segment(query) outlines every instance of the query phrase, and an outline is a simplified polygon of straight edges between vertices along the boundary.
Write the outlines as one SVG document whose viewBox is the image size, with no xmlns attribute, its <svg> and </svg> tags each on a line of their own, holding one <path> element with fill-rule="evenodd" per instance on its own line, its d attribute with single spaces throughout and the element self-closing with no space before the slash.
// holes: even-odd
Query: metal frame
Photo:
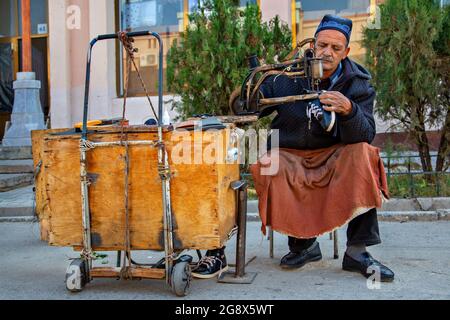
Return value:
<svg viewBox="0 0 450 320">
<path fill-rule="evenodd" d="M 87 57 L 85 92 L 82 132 L 80 142 L 80 175 L 82 202 L 83 244 L 81 258 L 86 264 L 85 276 L 86 282 L 90 282 L 93 278 L 102 277 L 114 277 L 160 279 L 165 279 L 168 285 L 180 296 L 185 295 L 184 288 L 180 287 L 172 273 L 180 271 L 176 262 L 188 263 L 179 252 L 174 252 L 173 222 L 170 191 L 170 183 L 171 177 L 167 151 L 163 138 L 163 74 L 163 44 L 159 34 L 148 31 L 126 33 L 129 38 L 144 36 L 153 36 L 159 41 L 159 81 L 158 92 L 159 96 L 158 113 L 158 139 L 154 141 L 126 141 L 96 142 L 88 140 L 88 119 L 89 97 L 91 64 L 93 48 L 98 41 L 113 39 L 118 39 L 118 34 L 101 35 L 92 40 L 89 47 Z M 89 205 L 89 187 L 90 183 L 87 171 L 87 153 L 94 148 L 103 148 L 115 146 L 129 146 L 132 145 L 146 145 L 151 147 L 158 148 L 158 171 L 161 181 L 163 208 L 163 220 L 164 246 L 165 258 L 155 265 L 147 265 L 135 263 L 131 258 L 131 249 L 127 239 L 127 253 L 124 257 L 129 259 L 129 268 L 120 269 L 122 252 L 118 250 L 117 263 L 117 268 L 93 268 L 92 264 L 95 254 L 92 247 L 91 234 L 91 217 Z M 235 278 L 241 278 L 245 276 L 245 260 L 247 201 L 247 183 L 242 181 L 236 181 L 229 186 L 235 191 L 238 198 L 237 204 L 238 224 L 237 249 L 236 254 L 237 264 Z M 188 288 L 191 277 L 190 271 L 186 271 Z M 157 269 L 163 260 L 165 269 L 163 274 L 161 269 Z M 128 180 L 128 169 L 124 176 Z M 127 190 L 124 196 L 127 197 Z M 124 258 L 124 268 L 126 263 Z"/>
<path fill-rule="evenodd" d="M 118 34 L 109 34 L 107 35 L 101 35 L 93 39 L 90 43 L 87 56 L 86 77 L 84 106 L 82 131 L 80 143 L 80 170 L 82 202 L 83 232 L 83 250 L 82 255 L 87 263 L 87 268 L 88 280 L 92 279 L 91 273 L 92 269 L 92 253 L 91 232 L 89 202 L 89 196 L 88 191 L 90 183 L 87 174 L 87 152 L 92 149 L 98 147 L 108 147 L 122 145 L 124 143 L 119 141 L 113 142 L 92 142 L 88 140 L 88 132 L 87 128 L 89 99 L 90 77 L 92 54 L 93 48 L 98 41 L 113 39 L 118 39 Z M 158 141 L 127 141 L 127 145 L 147 145 L 158 148 L 158 165 L 163 195 L 164 226 L 165 250 L 165 278 L 168 284 L 171 285 L 171 273 L 174 261 L 178 256 L 174 253 L 173 240 L 173 228 L 171 204 L 170 191 L 170 179 L 168 158 L 163 139 L 163 125 L 162 121 L 163 115 L 162 85 L 159 85 L 158 92 L 159 96 L 158 125 Z M 127 37 L 153 36 L 158 40 L 160 53 L 159 60 L 159 83 L 162 84 L 163 76 L 163 44 L 160 35 L 156 33 L 147 31 L 127 33 Z"/>
<path fill-rule="evenodd" d="M 412 170 L 412 163 L 419 165 L 420 159 L 420 155 L 391 155 L 389 156 L 382 156 L 381 159 L 384 163 L 386 167 L 386 171 L 387 179 L 389 185 L 391 184 L 393 179 L 404 176 L 408 177 L 408 196 L 413 197 L 420 196 L 420 194 L 416 193 L 416 190 L 414 186 L 414 176 L 421 176 L 433 178 L 435 179 L 435 190 L 434 196 L 438 197 L 442 196 L 446 196 L 446 194 L 441 192 L 441 179 L 444 180 L 443 184 L 445 187 L 445 182 L 446 177 L 450 175 L 450 169 L 441 172 L 437 171 L 433 171 L 429 172 L 420 170 Z M 392 167 L 393 164 L 401 164 L 408 169 L 406 172 L 401 172 L 393 170 Z M 437 153 L 432 155 L 430 155 L 430 159 L 436 158 L 438 157 Z M 414 161 L 411 159 L 418 159 L 418 161 Z M 401 161 L 408 161 L 405 163 Z"/>
</svg>

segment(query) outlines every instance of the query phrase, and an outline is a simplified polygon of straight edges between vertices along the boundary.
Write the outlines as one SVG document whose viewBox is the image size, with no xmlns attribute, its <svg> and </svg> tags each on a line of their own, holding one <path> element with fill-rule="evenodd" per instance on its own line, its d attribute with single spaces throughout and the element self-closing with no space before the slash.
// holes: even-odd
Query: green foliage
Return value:
<svg viewBox="0 0 450 320">
<path fill-rule="evenodd" d="M 448 143 L 448 125 L 449 109 L 448 92 L 449 84 L 448 79 L 449 63 L 450 18 L 449 9 L 441 10 L 435 0 L 388 0 L 380 6 L 381 14 L 381 29 L 365 29 L 363 43 L 367 50 L 367 62 L 373 75 L 373 81 L 377 91 L 377 106 L 376 111 L 382 120 L 395 120 L 399 123 L 401 128 L 411 133 L 415 137 L 426 171 L 430 171 L 429 146 L 424 133 L 427 127 L 433 127 L 441 130 L 443 136 L 439 153 L 441 159 L 445 158 L 446 150 Z"/>
<path fill-rule="evenodd" d="M 450 174 L 441 172 L 435 176 L 431 176 L 432 183 L 430 183 L 430 176 L 425 176 L 424 174 L 406 175 L 392 175 L 388 180 L 389 190 L 391 197 L 398 198 L 430 197 L 450 197 Z"/>
<path fill-rule="evenodd" d="M 229 114 L 228 100 L 233 90 L 241 85 L 249 68 L 247 58 L 254 54 L 270 63 L 276 61 L 276 56 L 284 57 L 291 51 L 291 34 L 289 28 L 281 23 L 277 17 L 268 23 L 262 23 L 259 8 L 255 6 L 248 6 L 241 11 L 233 0 L 205 0 L 196 11 L 189 15 L 190 24 L 186 31 L 182 34 L 181 41 L 173 46 L 169 51 L 167 73 L 168 83 L 170 91 L 181 96 L 181 103 L 173 105 L 182 118 L 205 113 L 220 115 Z"/>
<path fill-rule="evenodd" d="M 443 13 L 442 22 L 442 26 L 438 35 L 437 39 L 434 44 L 435 49 L 439 55 L 446 56 L 450 56 L 450 5 L 448 5 L 444 8 Z"/>
<path fill-rule="evenodd" d="M 367 61 L 374 76 L 374 82 L 377 90 L 378 114 L 385 120 L 392 118 L 400 120 L 404 119 L 403 123 L 408 130 L 411 126 L 408 124 L 413 120 L 411 115 L 414 107 L 422 104 L 426 101 L 433 103 L 436 97 L 436 90 L 439 77 L 434 71 L 434 65 L 436 58 L 436 53 L 432 45 L 437 38 L 440 30 L 439 7 L 434 5 L 432 0 L 413 0 L 409 1 L 397 0 L 388 0 L 381 7 L 381 29 L 366 29 L 364 43 L 368 51 Z"/>
</svg>

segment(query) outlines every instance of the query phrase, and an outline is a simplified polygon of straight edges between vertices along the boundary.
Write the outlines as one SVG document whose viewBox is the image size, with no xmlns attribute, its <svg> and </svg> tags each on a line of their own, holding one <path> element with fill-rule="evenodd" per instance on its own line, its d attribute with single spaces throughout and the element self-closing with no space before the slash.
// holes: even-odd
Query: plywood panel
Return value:
<svg viewBox="0 0 450 320">
<path fill-rule="evenodd" d="M 239 165 L 195 164 L 171 163 L 172 178 L 171 183 L 171 191 L 174 222 L 174 244 L 176 249 L 209 249 L 221 247 L 235 223 L 235 196 L 229 187 L 230 182 L 239 179 Z M 39 153 L 45 163 L 45 192 L 48 196 L 42 197 L 40 205 L 48 207 L 49 243 L 53 245 L 78 247 L 82 245 L 81 195 L 80 174 L 79 135 L 63 136 L 53 136 L 48 134 L 43 137 L 44 152 Z M 88 152 L 88 172 L 91 182 L 89 189 L 93 246 L 97 250 L 121 250 L 125 246 L 125 147 L 121 146 L 114 147 L 96 148 Z M 163 236 L 162 191 L 157 169 L 157 149 L 150 146 L 139 146 L 131 145 L 129 149 L 129 175 L 128 184 L 129 200 L 130 234 L 132 249 L 137 250 L 145 249 L 160 250 L 164 248 Z M 120 133 L 112 131 L 89 135 L 90 141 L 120 141 Z M 156 133 L 140 130 L 128 132 L 128 140 L 157 140 Z M 203 142 L 204 147 L 219 137 L 224 133 L 205 133 Z M 165 132 L 170 160 L 173 146 L 170 142 L 172 133 Z M 39 185 L 39 193 L 43 190 Z M 227 156 L 225 151 L 222 157 Z"/>
</svg>

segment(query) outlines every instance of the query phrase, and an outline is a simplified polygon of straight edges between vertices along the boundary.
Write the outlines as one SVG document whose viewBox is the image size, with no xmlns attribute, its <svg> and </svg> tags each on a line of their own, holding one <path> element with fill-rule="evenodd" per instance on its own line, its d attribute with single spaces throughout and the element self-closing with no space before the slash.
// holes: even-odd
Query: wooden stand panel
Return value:
<svg viewBox="0 0 450 320">
<path fill-rule="evenodd" d="M 234 192 L 230 188 L 230 183 L 239 179 L 239 167 L 238 163 L 230 164 L 205 163 L 197 164 L 181 164 L 169 162 L 172 174 L 171 185 L 172 208 L 174 221 L 174 249 L 211 249 L 223 246 L 230 232 L 236 224 L 236 201 Z M 33 155 L 35 163 L 42 161 L 42 170 L 36 182 L 38 214 L 40 218 L 42 238 L 49 241 L 50 245 L 82 247 L 82 235 L 79 135 L 52 135 L 53 130 L 33 132 Z M 87 169 L 90 182 L 89 193 L 92 235 L 92 244 L 95 250 L 106 251 L 125 250 L 125 160 L 126 150 L 124 146 L 112 147 L 97 147 L 87 152 Z M 145 145 L 129 145 L 129 176 L 128 180 L 130 237 L 132 250 L 164 250 L 161 182 L 157 170 L 157 148 Z M 226 130 L 215 132 L 203 132 L 203 151 L 214 143 L 228 145 Z M 89 140 L 96 142 L 119 141 L 121 137 L 117 130 L 111 129 L 104 132 L 89 134 Z M 146 132 L 141 129 L 135 132 L 128 127 L 128 141 L 148 140 L 157 141 L 157 132 Z M 165 132 L 165 139 L 170 160 L 172 150 L 176 151 L 171 139 L 173 132 Z M 219 154 L 222 163 L 226 161 L 226 148 L 224 154 Z M 192 159 L 198 150 L 191 144 Z"/>
</svg>

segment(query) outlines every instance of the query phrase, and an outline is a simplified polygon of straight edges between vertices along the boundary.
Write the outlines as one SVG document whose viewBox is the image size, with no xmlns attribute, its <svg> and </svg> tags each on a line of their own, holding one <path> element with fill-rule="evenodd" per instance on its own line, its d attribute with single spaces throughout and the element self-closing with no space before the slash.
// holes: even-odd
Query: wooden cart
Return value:
<svg viewBox="0 0 450 320">
<path fill-rule="evenodd" d="M 177 141 L 177 129 L 162 125 L 162 87 L 159 88 L 159 126 L 111 127 L 87 127 L 90 67 L 92 48 L 98 40 L 117 39 L 118 34 L 100 36 L 92 41 L 89 49 L 86 79 L 86 94 L 82 132 L 70 129 L 36 131 L 32 133 L 34 162 L 36 169 L 36 205 L 41 224 L 41 237 L 53 246 L 69 246 L 81 251 L 80 258 L 72 261 L 66 273 L 66 286 L 69 291 L 80 291 L 94 278 L 106 277 L 164 279 L 178 296 L 187 295 L 191 279 L 190 258 L 182 255 L 183 250 L 190 249 L 202 250 L 220 248 L 238 229 L 237 276 L 244 274 L 245 248 L 246 183 L 240 181 L 238 162 L 227 159 L 227 151 L 217 155 L 218 162 L 193 164 L 174 163 L 173 154 L 189 143 L 192 159 L 201 159 L 205 149 L 212 145 L 221 145 L 224 151 L 234 147 L 231 139 L 234 129 L 231 124 L 214 131 L 190 131 L 193 139 L 183 142 Z M 145 266 L 135 264 L 131 258 L 131 250 L 164 250 L 165 256 L 161 263 Z M 94 268 L 92 264 L 96 257 L 96 251 L 110 251 L 127 252 L 116 268 Z M 160 43 L 160 66 L 162 66 L 162 43 L 158 34 L 149 32 L 127 33 L 129 37 L 148 35 L 156 37 Z M 160 67 L 159 83 L 162 84 L 162 71 Z"/>
</svg>

